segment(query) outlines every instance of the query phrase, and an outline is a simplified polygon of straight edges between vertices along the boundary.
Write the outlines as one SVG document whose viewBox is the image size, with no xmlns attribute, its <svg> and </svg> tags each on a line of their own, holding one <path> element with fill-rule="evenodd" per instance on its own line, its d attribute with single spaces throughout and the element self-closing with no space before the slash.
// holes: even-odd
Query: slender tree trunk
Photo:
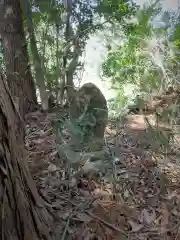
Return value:
<svg viewBox="0 0 180 240">
<path fill-rule="evenodd" d="M 23 139 L 23 132 L 21 118 L 17 111 L 15 110 L 14 103 L 11 98 L 11 95 L 7 86 L 1 75 L 0 76 L 0 217 L 0 239 L 5 240 L 39 240 L 41 239 L 48 240 L 52 239 L 50 233 L 52 220 L 50 216 L 43 205 L 43 202 L 38 193 L 34 182 L 27 166 L 26 155 Z"/>
<path fill-rule="evenodd" d="M 71 39 L 74 49 L 71 57 L 71 61 L 69 63 L 68 60 L 70 49 L 70 45 L 69 48 L 66 50 L 64 58 L 65 65 L 64 63 L 65 75 L 65 80 L 67 93 L 67 97 L 70 104 L 71 105 L 72 105 L 72 109 L 74 108 L 73 106 L 76 104 L 74 85 L 73 79 L 76 68 L 77 68 L 79 57 L 81 54 L 81 49 L 79 45 L 79 40 L 75 38 L 73 38 L 73 32 L 72 27 L 70 22 L 70 18 L 72 14 L 72 6 L 73 8 L 72 0 L 67 0 L 65 5 L 67 14 L 66 24 L 65 37 L 66 42 L 68 43 L 70 40 Z"/>
<path fill-rule="evenodd" d="M 34 30 L 32 19 L 31 7 L 29 1 L 30 0 L 20 0 L 22 8 L 24 12 L 26 19 L 28 32 L 30 37 L 30 46 L 32 54 L 35 72 L 36 81 L 39 89 L 41 100 L 42 109 L 44 110 L 48 110 L 48 95 L 46 89 L 45 82 L 45 78 L 43 70 L 42 65 L 41 59 L 38 50 L 36 40 Z"/>
<path fill-rule="evenodd" d="M 66 47 L 66 50 L 64 51 L 63 60 L 63 72 L 61 81 L 59 85 L 59 89 L 58 98 L 59 102 L 62 104 L 64 96 L 65 88 L 65 85 L 69 83 L 67 73 L 68 73 L 67 68 L 69 55 L 70 51 L 70 47 Z M 68 43 L 73 34 L 72 27 L 70 22 L 70 18 L 72 14 L 72 0 L 68 0 L 64 2 L 64 6 L 66 10 L 66 17 L 65 34 L 64 32 L 65 38 L 65 42 Z M 68 85 L 66 88 L 67 89 L 68 89 Z M 73 85 L 72 86 L 73 88 Z"/>
<path fill-rule="evenodd" d="M 73 79 L 76 68 L 77 67 L 80 54 L 80 49 L 77 43 L 75 46 L 74 44 L 75 48 L 73 54 L 72 59 L 69 64 L 68 67 L 66 74 L 67 80 L 66 79 L 67 83 L 67 92 L 68 98 L 71 98 L 71 95 L 74 94 L 74 84 Z"/>
<path fill-rule="evenodd" d="M 34 110 L 37 104 L 36 93 L 34 82 L 31 74 L 27 50 L 27 46 L 25 40 L 24 29 L 23 29 L 21 13 L 20 4 L 18 0 L 5 0 L 0 2 L 0 29 L 3 46 L 5 65 L 6 63 L 7 80 L 11 93 L 20 110 L 22 116 L 30 110 Z"/>
<path fill-rule="evenodd" d="M 46 43 L 46 39 L 45 41 L 48 31 L 48 25 L 45 30 L 44 32 L 43 30 L 42 39 L 44 39 L 43 45 L 42 48 L 41 63 L 41 67 L 43 70 L 44 75 L 46 75 L 46 71 L 47 67 L 45 66 L 45 62 L 46 48 L 47 44 Z"/>
<path fill-rule="evenodd" d="M 56 97 L 57 103 L 61 105 L 63 104 L 64 93 L 65 83 L 65 76 L 64 72 L 62 75 L 62 70 L 60 64 L 60 58 L 61 58 L 59 50 L 59 41 L 60 25 L 59 20 L 57 20 L 56 25 L 56 85 L 57 83 Z M 64 56 L 63 58 L 63 71 L 64 69 Z"/>
</svg>

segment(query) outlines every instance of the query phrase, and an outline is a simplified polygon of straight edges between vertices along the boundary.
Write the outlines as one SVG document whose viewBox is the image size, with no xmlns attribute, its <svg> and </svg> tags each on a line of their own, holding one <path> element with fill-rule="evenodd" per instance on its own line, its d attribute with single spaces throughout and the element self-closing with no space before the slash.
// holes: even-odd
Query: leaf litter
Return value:
<svg viewBox="0 0 180 240">
<path fill-rule="evenodd" d="M 180 168 L 177 163 L 171 162 L 171 156 L 157 152 L 152 151 L 152 139 L 148 134 L 142 122 L 142 116 L 131 116 L 131 122 L 121 129 L 120 133 L 116 134 L 116 130 L 110 123 L 106 131 L 106 147 L 114 154 L 113 171 L 109 173 L 109 177 L 104 176 L 98 177 L 80 175 L 74 178 L 70 181 L 65 178 L 63 157 L 59 156 L 56 145 L 55 137 L 53 133 L 52 120 L 56 117 L 54 113 L 46 114 L 39 112 L 30 113 L 26 118 L 26 145 L 29 155 L 29 166 L 39 192 L 43 199 L 47 208 L 54 218 L 55 234 L 58 239 L 85 239 L 89 240 L 98 239 L 120 239 L 124 240 L 129 239 L 148 239 L 180 239 Z M 168 158 L 168 164 L 162 164 Z"/>
</svg>

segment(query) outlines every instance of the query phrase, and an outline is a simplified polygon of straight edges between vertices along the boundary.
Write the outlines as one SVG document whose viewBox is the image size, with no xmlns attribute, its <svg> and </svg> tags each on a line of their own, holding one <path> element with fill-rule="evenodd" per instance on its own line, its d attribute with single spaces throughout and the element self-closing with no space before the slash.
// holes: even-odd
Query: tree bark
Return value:
<svg viewBox="0 0 180 240">
<path fill-rule="evenodd" d="M 22 21 L 22 16 L 21 12 L 20 3 L 18 0 L 5 0 L 0 2 L 0 18 L 1 22 L 0 29 L 3 46 L 5 64 L 6 66 L 7 81 L 12 95 L 20 110 L 22 116 L 30 110 L 35 110 L 37 103 L 36 95 L 36 91 L 33 79 L 31 74 L 27 49 Z"/>
<path fill-rule="evenodd" d="M 0 153 L 0 228 L 0 232 L 1 236 L 0 239 L 5 240 L 40 240 L 38 239 L 48 240 L 52 239 L 50 235 L 51 223 L 52 220 L 50 216 L 43 205 L 43 202 L 38 193 L 27 165 L 25 149 L 23 139 L 23 131 L 20 116 L 17 112 L 6 84 L 1 75 L 0 77 Z"/>
</svg>

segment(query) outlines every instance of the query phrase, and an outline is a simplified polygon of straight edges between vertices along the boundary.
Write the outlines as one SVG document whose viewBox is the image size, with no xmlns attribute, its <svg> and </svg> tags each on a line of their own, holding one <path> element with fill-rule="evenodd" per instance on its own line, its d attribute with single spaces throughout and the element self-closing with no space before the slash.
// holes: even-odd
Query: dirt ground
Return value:
<svg viewBox="0 0 180 240">
<path fill-rule="evenodd" d="M 55 233 L 58 239 L 84 239 L 88 240 L 92 239 L 119 239 L 123 240 L 128 239 L 132 240 L 139 239 L 145 240 L 152 239 L 159 239 L 175 240 L 180 239 L 180 182 L 179 143 L 176 139 L 176 150 L 175 154 L 170 148 L 163 149 L 156 145 L 152 134 L 147 131 L 147 125 L 143 115 L 132 115 L 127 117 L 124 125 L 120 124 L 115 127 L 111 125 L 107 126 L 106 131 L 106 143 L 105 147 L 110 153 L 113 159 L 112 164 L 112 168 L 109 175 L 110 179 L 104 176 L 98 177 L 84 177 L 80 176 L 75 179 L 67 180 L 64 176 L 65 170 L 63 159 L 57 152 L 55 137 L 52 126 L 52 121 L 56 116 L 54 113 L 44 114 L 40 112 L 35 112 L 28 115 L 26 119 L 26 145 L 29 155 L 29 166 L 39 192 L 44 199 L 48 210 L 53 215 L 55 222 Z M 153 116 L 148 116 L 150 122 L 153 123 Z"/>
</svg>

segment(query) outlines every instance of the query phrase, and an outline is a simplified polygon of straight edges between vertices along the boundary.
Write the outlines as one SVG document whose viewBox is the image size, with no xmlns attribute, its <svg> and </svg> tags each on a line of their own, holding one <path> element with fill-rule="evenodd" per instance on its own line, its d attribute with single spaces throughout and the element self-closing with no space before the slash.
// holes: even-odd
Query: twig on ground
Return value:
<svg viewBox="0 0 180 240">
<path fill-rule="evenodd" d="M 61 240 L 64 240 L 65 239 L 68 228 L 70 222 L 71 216 L 71 214 L 70 214 L 67 220 L 66 225 L 64 229 L 63 233 L 61 237 Z"/>
<path fill-rule="evenodd" d="M 86 210 L 85 213 L 86 213 L 93 218 L 98 220 L 108 227 L 125 235 L 126 236 L 128 236 L 128 234 L 119 228 L 115 227 L 115 226 L 102 219 L 90 212 Z"/>
</svg>

